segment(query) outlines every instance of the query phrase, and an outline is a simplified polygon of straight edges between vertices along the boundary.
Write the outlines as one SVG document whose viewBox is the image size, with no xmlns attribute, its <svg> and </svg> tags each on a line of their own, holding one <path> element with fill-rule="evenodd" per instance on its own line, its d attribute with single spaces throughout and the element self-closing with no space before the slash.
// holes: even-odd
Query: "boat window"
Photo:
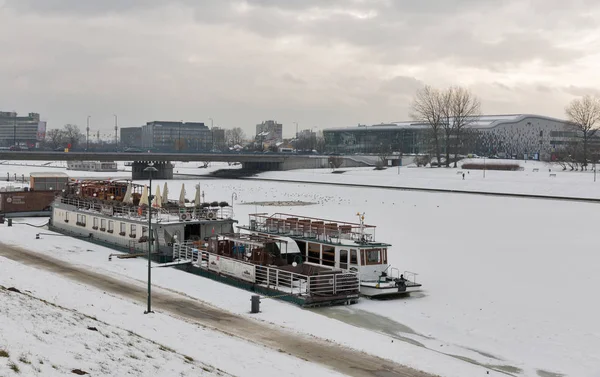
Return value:
<svg viewBox="0 0 600 377">
<path fill-rule="evenodd" d="M 97 228 L 98 226 L 98 221 L 99 219 L 95 217 L 93 219 L 93 226 Z"/>
<path fill-rule="evenodd" d="M 108 231 L 113 232 L 114 230 L 114 222 L 110 220 L 108 222 Z"/>
<path fill-rule="evenodd" d="M 135 224 L 131 224 L 130 227 L 130 234 L 134 236 L 136 235 L 136 226 Z"/>
<path fill-rule="evenodd" d="M 381 249 L 369 249 L 371 250 L 366 250 L 366 258 L 367 256 L 366 264 L 379 264 L 381 263 L 380 254 Z"/>
<path fill-rule="evenodd" d="M 309 255 L 307 253 L 306 242 L 302 241 L 296 241 L 296 243 L 301 253 L 301 255 L 305 256 Z"/>
<path fill-rule="evenodd" d="M 353 249 L 350 252 L 350 264 L 357 265 L 358 263 L 357 250 Z"/>
<path fill-rule="evenodd" d="M 383 264 L 387 264 L 387 248 L 383 248 L 382 251 L 382 260 Z"/>
<path fill-rule="evenodd" d="M 307 261 L 313 263 L 320 264 L 320 244 L 314 243 L 308 243 L 308 252 Z"/>
<path fill-rule="evenodd" d="M 342 269 L 347 269 L 348 267 L 348 250 L 340 250 L 340 266 L 338 266 Z"/>
<path fill-rule="evenodd" d="M 65 212 L 65 219 L 68 223 L 69 217 L 69 212 Z"/>
<path fill-rule="evenodd" d="M 120 223 L 120 231 L 121 233 L 125 233 L 126 231 L 126 224 L 124 223 Z"/>
<path fill-rule="evenodd" d="M 321 264 L 333 267 L 335 266 L 335 247 L 331 246 L 323 245 L 323 249 L 322 253 L 323 257 L 323 263 Z"/>
<path fill-rule="evenodd" d="M 100 226 L 101 230 L 105 230 L 106 228 L 106 219 L 101 219 L 101 223 L 100 223 L 101 225 Z"/>
</svg>

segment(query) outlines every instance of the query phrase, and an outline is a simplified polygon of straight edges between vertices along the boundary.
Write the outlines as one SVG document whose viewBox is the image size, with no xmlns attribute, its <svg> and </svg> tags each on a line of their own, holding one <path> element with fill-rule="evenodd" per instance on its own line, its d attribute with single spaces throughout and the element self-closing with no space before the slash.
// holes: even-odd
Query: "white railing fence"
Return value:
<svg viewBox="0 0 600 377">
<path fill-rule="evenodd" d="M 317 275 L 305 275 L 270 266 L 257 265 L 240 260 L 212 253 L 199 249 L 188 243 L 175 243 L 173 247 L 173 261 L 189 261 L 198 267 L 238 278 L 292 295 L 304 296 L 308 295 L 329 296 L 351 293 L 359 291 L 359 280 L 357 274 L 353 272 L 331 271 L 322 271 Z"/>
</svg>

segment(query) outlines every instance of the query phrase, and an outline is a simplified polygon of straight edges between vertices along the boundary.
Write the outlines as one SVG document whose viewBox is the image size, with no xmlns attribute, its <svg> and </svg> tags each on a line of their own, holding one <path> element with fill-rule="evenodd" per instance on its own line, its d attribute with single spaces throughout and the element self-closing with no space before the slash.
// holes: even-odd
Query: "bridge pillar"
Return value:
<svg viewBox="0 0 600 377">
<path fill-rule="evenodd" d="M 153 162 L 154 166 L 158 171 L 152 175 L 152 179 L 159 179 L 168 180 L 173 179 L 173 163 L 162 161 L 157 162 Z M 144 180 L 149 178 L 148 172 L 144 172 L 144 169 L 152 162 L 146 161 L 134 161 L 132 164 L 132 180 Z"/>
</svg>

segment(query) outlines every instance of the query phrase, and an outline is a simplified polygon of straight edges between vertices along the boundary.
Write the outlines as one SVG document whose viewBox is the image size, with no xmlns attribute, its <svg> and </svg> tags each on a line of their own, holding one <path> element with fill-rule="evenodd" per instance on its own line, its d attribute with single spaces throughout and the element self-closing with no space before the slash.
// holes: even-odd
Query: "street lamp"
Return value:
<svg viewBox="0 0 600 377">
<path fill-rule="evenodd" d="M 17 117 L 17 113 L 18 112 L 14 111 L 13 126 L 14 126 L 13 135 L 14 140 L 13 141 L 13 146 L 15 146 L 15 148 L 17 144 L 16 139 L 16 133 Z"/>
<path fill-rule="evenodd" d="M 151 162 L 143 171 L 148 173 L 149 179 L 148 206 L 148 271 L 148 288 L 147 305 L 147 309 L 144 314 L 154 313 L 151 309 L 151 252 L 153 240 L 152 231 L 151 212 L 152 214 L 152 202 L 153 198 L 152 191 L 152 172 L 159 172 L 153 165 Z"/>
<path fill-rule="evenodd" d="M 113 114 L 115 119 L 115 127 L 114 125 L 115 133 L 115 150 L 118 151 L 118 118 L 116 114 Z"/>
<path fill-rule="evenodd" d="M 237 200 L 238 198 L 236 193 L 234 191 L 232 194 L 232 205 L 231 203 L 232 211 L 232 218 L 233 216 L 234 200 L 234 199 Z"/>
<path fill-rule="evenodd" d="M 214 135 L 212 130 L 213 128 L 213 120 L 214 119 L 210 118 L 209 119 L 211 123 L 211 147 L 210 151 L 211 153 L 214 147 Z"/>
<path fill-rule="evenodd" d="M 89 124 L 91 116 L 88 115 L 87 117 L 86 138 L 86 153 L 89 149 L 89 133 L 90 129 Z"/>
</svg>

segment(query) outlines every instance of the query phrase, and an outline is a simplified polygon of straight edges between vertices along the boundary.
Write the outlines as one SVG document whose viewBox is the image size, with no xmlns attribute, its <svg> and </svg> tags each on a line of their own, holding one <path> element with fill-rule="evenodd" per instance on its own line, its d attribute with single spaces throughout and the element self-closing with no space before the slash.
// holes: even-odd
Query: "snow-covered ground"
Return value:
<svg viewBox="0 0 600 377">
<path fill-rule="evenodd" d="M 371 168 L 339 168 L 344 173 L 332 174 L 331 169 L 310 169 L 283 171 L 274 171 L 261 173 L 257 177 L 277 180 L 310 181 L 380 186 L 441 189 L 541 195 L 593 198 L 600 198 L 600 173 L 594 182 L 594 173 L 590 170 L 584 172 L 568 171 L 563 171 L 559 165 L 534 161 L 498 160 L 487 160 L 491 163 L 519 163 L 524 171 L 485 171 L 485 178 L 483 170 L 464 170 L 460 168 L 443 168 L 391 167 L 384 170 L 375 170 Z M 482 164 L 482 159 L 478 159 L 474 161 Z M 461 177 L 465 172 L 465 180 Z M 464 162 L 473 162 L 472 159 Z"/>
<path fill-rule="evenodd" d="M 0 289 L 0 376 L 72 376 L 72 369 L 80 369 L 94 376 L 215 376 L 222 375 L 279 377 L 284 376 L 339 376 L 338 373 L 282 353 L 159 313 L 145 315 L 141 305 L 73 281 L 61 276 L 31 267 L 0 257 L 0 286 L 18 288 L 24 295 Z M 28 239 L 30 229 L 14 227 L 17 232 Z M 19 374 L 10 368 L 14 364 L 18 366 Z M 4 236 L 10 228 L 2 226 Z M 45 249 L 46 254 L 54 250 L 50 247 Z M 88 330 L 88 326 L 95 327 L 98 331 Z M 2 356 L 2 349 L 8 353 L 7 357 Z M 78 242 L 85 247 L 91 246 Z"/>
<path fill-rule="evenodd" d="M 155 375 L 206 376 L 223 376 L 228 375 L 210 365 L 197 361 L 193 357 L 175 351 L 168 347 L 149 340 L 133 332 L 115 326 L 71 309 L 67 309 L 36 297 L 30 292 L 9 291 L 12 287 L 0 287 L 0 321 L 2 328 L 0 335 L 0 375 L 53 376 L 89 373 L 93 376 Z M 14 273 L 5 270 L 10 268 L 26 275 L 39 272 L 2 258 L 3 281 L 31 287 L 29 283 L 10 277 Z M 76 289 L 65 287 L 71 293 L 100 294 L 100 292 L 80 292 Z M 54 283 L 56 278 L 50 275 L 48 279 Z M 126 311 L 121 302 L 120 309 Z"/>
<path fill-rule="evenodd" d="M 234 211 L 240 223 L 247 223 L 247 214 L 254 212 L 283 212 L 352 221 L 357 212 L 366 212 L 366 221 L 377 226 L 377 238 L 395 245 L 389 255 L 390 262 L 402 269 L 418 272 L 425 291 L 408 299 L 381 301 L 363 300 L 356 306 L 308 311 L 272 300 L 264 300 L 260 319 L 303 333 L 317 332 L 322 337 L 421 369 L 442 375 L 479 376 L 489 370 L 458 359 L 468 360 L 520 376 L 600 376 L 600 325 L 597 320 L 600 306 L 594 299 L 600 276 L 596 271 L 600 258 L 596 251 L 597 237 L 594 226 L 598 210 L 596 204 L 557 201 L 418 192 L 291 183 L 215 180 L 199 180 L 207 201 L 221 200 L 231 201 L 234 192 L 236 196 Z M 349 168 L 345 174 L 331 174 L 329 170 L 272 172 L 261 175 L 279 179 L 333 180 L 371 184 L 406 185 L 415 182 L 437 188 L 465 188 L 514 192 L 548 193 L 554 195 L 597 197 L 592 173 L 556 172 L 557 177 L 550 178 L 539 163 L 521 162 L 526 170 L 515 172 L 491 172 L 471 171 L 463 181 L 454 169 L 431 169 L 405 168 L 382 171 Z M 106 261 L 104 249 L 77 241 L 48 236 L 41 241 L 33 241 L 34 228 L 24 235 L 17 225 L 11 232 L 0 226 L 1 241 L 19 244 L 31 239 L 32 247 L 78 264 L 92 266 L 107 273 L 125 275 L 141 281 L 145 279 L 144 261 Z M 169 269 L 155 269 L 155 284 L 180 291 L 236 313 L 246 315 L 249 293 Z M 318 204 L 304 207 L 270 207 L 241 204 L 248 201 L 301 200 Z M 170 195 L 177 199 L 182 182 L 186 184 L 189 199 L 194 195 L 194 181 L 169 181 Z M 390 342 L 390 337 L 412 342 Z M 354 327 L 328 318 L 352 323 Z"/>
<path fill-rule="evenodd" d="M 153 268 L 153 285 L 188 295 L 247 318 L 278 326 L 293 332 L 317 337 L 382 357 L 396 362 L 443 376 L 477 376 L 490 369 L 473 365 L 454 358 L 400 341 L 392 342 L 394 334 L 382 334 L 346 324 L 309 310 L 303 310 L 294 305 L 271 299 L 262 300 L 260 315 L 249 314 L 250 292 L 242 290 L 171 268 Z M 64 260 L 77 266 L 86 266 L 94 271 L 144 286 L 147 275 L 147 260 L 124 260 L 114 259 L 108 262 L 108 255 L 116 251 L 88 243 L 82 240 L 49 235 L 53 233 L 43 229 L 40 240 L 34 239 L 40 229 L 21 224 L 16 219 L 13 228 L 0 227 L 0 239 L 7 244 L 22 245 L 27 243 L 28 249 Z M 97 313 L 98 296 L 104 307 L 105 296 L 98 292 L 86 295 L 91 299 L 76 306 L 83 313 L 90 311 L 100 319 L 113 323 L 126 320 L 125 316 L 132 316 L 138 319 L 146 317 L 141 314 L 143 308 L 139 305 L 135 308 L 119 310 L 119 314 L 124 317 L 110 320 L 99 317 L 108 313 Z M 76 304 L 72 299 L 56 293 L 56 287 L 52 288 L 45 292 L 60 304 L 70 307 Z M 189 348 L 186 342 L 167 341 L 161 339 L 160 342 L 176 350 Z M 20 281 L 23 288 L 37 292 L 32 286 L 35 282 Z M 19 271 L 12 273 L 8 267 L 2 274 L 10 276 L 14 279 L 21 275 Z M 33 279 L 44 287 L 53 286 L 44 279 Z M 215 362 L 216 366 L 234 374 L 240 374 L 240 371 L 231 371 Z M 160 324 L 152 323 L 151 327 L 160 328 Z M 4 277 L 0 277 L 0 284 L 13 284 L 3 282 Z M 136 321 L 131 321 L 125 328 L 129 328 Z M 500 376 L 491 370 L 490 376 Z M 165 325 L 166 333 L 172 330 Z M 63 290 L 70 291 L 67 287 L 61 286 Z M 146 334 L 140 330 L 135 333 Z M 32 223 L 31 219 L 23 220 Z M 37 219 L 37 224 L 43 220 Z M 197 358 L 203 361 L 207 359 Z"/>
</svg>

